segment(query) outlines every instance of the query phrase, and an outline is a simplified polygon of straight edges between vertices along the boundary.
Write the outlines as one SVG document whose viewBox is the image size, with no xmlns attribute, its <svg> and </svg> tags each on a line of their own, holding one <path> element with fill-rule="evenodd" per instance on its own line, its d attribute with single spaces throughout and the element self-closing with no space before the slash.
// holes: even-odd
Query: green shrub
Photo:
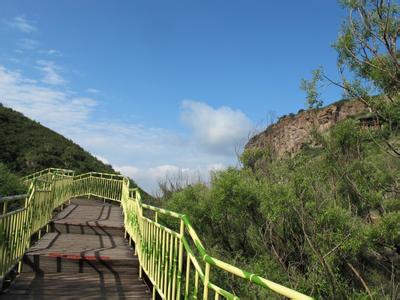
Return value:
<svg viewBox="0 0 400 300">
<path fill-rule="evenodd" d="M 20 194 L 26 193 L 26 188 L 22 183 L 19 177 L 13 174 L 7 169 L 5 165 L 0 163 L 0 197 L 2 196 L 6 196 Z"/>
<path fill-rule="evenodd" d="M 177 193 L 173 193 L 166 203 L 168 208 L 188 214 L 197 232 L 213 255 L 238 266 L 258 273 L 263 276 L 317 298 L 340 299 L 364 299 L 370 294 L 377 298 L 395 298 L 399 296 L 399 284 L 392 280 L 400 276 L 400 270 L 392 264 L 400 258 L 396 250 L 400 243 L 400 186 L 400 161 L 381 149 L 374 139 L 379 138 L 379 132 L 371 133 L 360 127 L 356 120 L 346 120 L 317 138 L 322 145 L 319 151 L 305 151 L 292 158 L 268 161 L 268 173 L 259 171 L 261 161 L 268 157 L 268 151 L 260 149 L 246 149 L 241 157 L 244 168 L 232 168 L 214 173 L 209 185 L 201 184 L 188 187 Z M 223 287 L 232 289 L 245 299 L 267 298 L 272 296 L 268 293 L 214 269 L 214 280 Z"/>
</svg>

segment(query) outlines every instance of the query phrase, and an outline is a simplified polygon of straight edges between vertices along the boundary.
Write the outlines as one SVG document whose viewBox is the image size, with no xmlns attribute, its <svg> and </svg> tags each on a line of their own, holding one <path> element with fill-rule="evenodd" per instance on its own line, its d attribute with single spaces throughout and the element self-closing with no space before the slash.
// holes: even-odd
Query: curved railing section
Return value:
<svg viewBox="0 0 400 300">
<path fill-rule="evenodd" d="M 50 180 L 54 178 L 72 177 L 74 176 L 74 172 L 73 170 L 54 168 L 47 168 L 49 169 L 42 170 L 26 176 L 22 178 L 22 181 L 28 186 L 31 184 L 33 180 L 39 178 L 43 180 Z"/>
<path fill-rule="evenodd" d="M 22 257 L 30 245 L 31 237 L 38 232 L 38 239 L 41 233 L 40 229 L 47 226 L 51 219 L 53 211 L 72 197 L 73 193 L 73 177 L 65 169 L 67 175 L 61 175 L 58 168 L 54 172 L 47 170 L 37 173 L 34 177 L 30 177 L 25 180 L 30 182 L 27 194 L 16 196 L 0 198 L 0 284 L 7 274 L 18 265 L 18 270 L 20 270 Z"/>
<path fill-rule="evenodd" d="M 124 177 L 120 175 L 92 172 L 83 174 L 74 177 L 74 197 L 82 196 L 103 198 L 104 199 L 120 202 L 122 197 L 122 189 Z"/>
<path fill-rule="evenodd" d="M 27 182 L 31 182 L 27 195 L 11 198 L 0 199 L 0 205 L 3 205 L 3 213 L 0 217 L 0 280 L 14 266 L 20 261 L 24 253 L 29 246 L 30 237 L 49 223 L 53 210 L 67 201 L 72 197 L 94 197 L 119 202 L 123 210 L 125 231 L 125 236 L 134 242 L 135 248 L 140 264 L 140 277 L 144 273 L 151 282 L 153 287 L 153 299 L 158 295 L 163 299 L 199 298 L 208 299 L 240 299 L 232 292 L 218 286 L 212 279 L 213 270 L 221 271 L 272 291 L 282 296 L 293 299 L 311 299 L 310 297 L 229 264 L 209 255 L 186 215 L 170 211 L 142 203 L 139 189 L 131 189 L 128 178 L 120 175 L 91 172 L 73 177 L 73 171 L 58 169 L 49 169 L 24 178 Z M 15 201 L 22 201 L 23 205 L 8 212 L 9 203 Z M 173 221 L 165 223 L 166 218 Z"/>
</svg>

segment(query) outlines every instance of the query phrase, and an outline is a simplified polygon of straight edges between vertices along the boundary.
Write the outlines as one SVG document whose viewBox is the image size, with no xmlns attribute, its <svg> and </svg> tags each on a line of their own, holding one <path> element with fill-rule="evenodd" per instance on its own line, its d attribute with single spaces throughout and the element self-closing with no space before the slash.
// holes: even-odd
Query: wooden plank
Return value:
<svg viewBox="0 0 400 300">
<path fill-rule="evenodd" d="M 1 299 L 74 299 L 80 298 L 89 299 L 151 299 L 151 294 L 147 286 L 138 276 L 138 261 L 134 254 L 133 250 L 121 234 L 123 227 L 122 211 L 119 206 L 89 199 L 74 199 L 68 207 L 54 217 L 53 221 L 55 229 L 65 226 L 67 228 L 80 228 L 78 232 L 72 233 L 56 231 L 45 234 L 42 238 L 28 250 L 24 259 L 24 269 L 7 292 L 1 295 Z"/>
</svg>

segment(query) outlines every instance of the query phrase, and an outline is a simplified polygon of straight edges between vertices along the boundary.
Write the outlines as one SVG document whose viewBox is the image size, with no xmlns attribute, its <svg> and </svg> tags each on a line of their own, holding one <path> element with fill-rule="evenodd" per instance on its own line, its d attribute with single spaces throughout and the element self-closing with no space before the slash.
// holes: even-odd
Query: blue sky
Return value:
<svg viewBox="0 0 400 300">
<path fill-rule="evenodd" d="M 147 190 L 155 192 L 158 179 L 180 172 L 189 176 L 207 178 L 208 171 L 237 164 L 236 152 L 245 142 L 248 136 L 266 125 L 272 117 L 290 113 L 304 107 L 304 94 L 299 88 L 300 78 L 309 77 L 311 70 L 321 65 L 335 78 L 336 54 L 330 46 L 335 39 L 344 13 L 336 1 L 309 0 L 305 1 L 127 1 L 34 1 L 4 0 L 0 5 L 0 101 L 68 137 L 124 173 L 132 177 Z M 326 104 L 340 98 L 340 90 L 326 89 L 324 95 Z"/>
</svg>

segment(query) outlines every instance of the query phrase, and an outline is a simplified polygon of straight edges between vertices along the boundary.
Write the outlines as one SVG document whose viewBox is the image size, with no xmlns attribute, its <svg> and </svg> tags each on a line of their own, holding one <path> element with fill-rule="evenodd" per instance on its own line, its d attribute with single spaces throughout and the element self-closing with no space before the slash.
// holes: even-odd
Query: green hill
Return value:
<svg viewBox="0 0 400 300">
<path fill-rule="evenodd" d="M 75 170 L 78 174 L 91 171 L 115 173 L 112 167 L 103 163 L 79 146 L 61 135 L 26 117 L 22 114 L 9 108 L 0 106 L 0 162 L 4 163 L 11 171 L 19 175 L 25 175 L 50 167 L 63 168 Z"/>
<path fill-rule="evenodd" d="M 73 170 L 78 174 L 92 171 L 108 173 L 118 173 L 109 165 L 105 164 L 81 147 L 70 140 L 37 122 L 26 117 L 21 113 L 0 104 L 0 177 L 10 176 L 10 173 L 20 176 L 22 176 L 51 167 L 69 169 Z M 4 194 L 19 191 L 19 187 L 15 188 L 9 188 L 2 193 Z M 132 186 L 137 186 L 132 180 Z M 148 196 L 142 190 L 143 196 Z"/>
</svg>

